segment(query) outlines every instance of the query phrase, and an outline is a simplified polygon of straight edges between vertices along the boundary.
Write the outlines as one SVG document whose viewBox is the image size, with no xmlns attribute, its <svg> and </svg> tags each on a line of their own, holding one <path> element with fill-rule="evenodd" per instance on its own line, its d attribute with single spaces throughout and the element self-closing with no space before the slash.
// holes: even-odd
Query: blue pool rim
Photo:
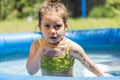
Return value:
<svg viewBox="0 0 120 80">
<path fill-rule="evenodd" d="M 103 47 L 101 46 L 106 46 L 106 48 L 111 49 L 111 46 L 115 46 L 119 47 L 116 49 L 120 49 L 120 28 L 104 28 L 102 29 L 97 29 L 81 30 L 70 30 L 65 33 L 65 36 L 71 39 L 81 45 L 85 48 L 87 48 L 91 49 L 91 46 L 97 49 L 102 49 Z M 30 46 L 33 41 L 42 37 L 42 34 L 39 32 L 20 32 L 16 33 L 10 33 L 0 34 L 0 55 L 3 54 L 13 54 L 11 53 L 16 52 L 23 51 L 21 52 L 29 51 Z M 120 80 L 120 78 L 119 76 L 109 77 L 97 77 L 89 78 L 91 77 L 87 78 L 83 77 L 78 78 L 74 77 L 75 78 L 69 77 L 57 77 L 41 76 L 32 76 L 22 75 L 10 74 L 4 73 L 0 73 L 0 80 L 39 80 L 37 79 L 44 80 L 59 80 L 63 79 L 64 80 L 64 79 L 69 80 L 81 80 L 79 79 L 84 80 Z"/>
<path fill-rule="evenodd" d="M 75 78 L 71 77 L 59 77 L 45 76 L 31 76 L 23 75 L 9 74 L 0 73 L 0 80 L 120 80 L 120 77 L 119 76 L 111 77 L 73 77 Z"/>
</svg>

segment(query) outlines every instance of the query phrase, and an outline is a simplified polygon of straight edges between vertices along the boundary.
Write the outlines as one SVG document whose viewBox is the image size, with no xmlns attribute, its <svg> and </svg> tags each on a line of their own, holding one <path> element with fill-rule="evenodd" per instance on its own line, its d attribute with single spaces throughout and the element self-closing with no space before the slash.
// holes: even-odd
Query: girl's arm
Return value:
<svg viewBox="0 0 120 80">
<path fill-rule="evenodd" d="M 72 51 L 71 55 L 76 58 L 89 70 L 98 76 L 105 76 L 105 74 L 97 67 L 95 63 L 94 64 L 86 54 L 84 51 L 79 45 L 75 44 L 74 47 L 72 46 L 73 49 L 72 49 L 71 53 Z"/>
<path fill-rule="evenodd" d="M 28 60 L 26 66 L 27 70 L 30 75 L 34 75 L 40 68 L 41 60 L 41 56 L 42 50 L 40 46 L 38 45 L 38 41 L 34 41 L 36 42 L 33 42 L 30 48 L 30 52 Z"/>
</svg>

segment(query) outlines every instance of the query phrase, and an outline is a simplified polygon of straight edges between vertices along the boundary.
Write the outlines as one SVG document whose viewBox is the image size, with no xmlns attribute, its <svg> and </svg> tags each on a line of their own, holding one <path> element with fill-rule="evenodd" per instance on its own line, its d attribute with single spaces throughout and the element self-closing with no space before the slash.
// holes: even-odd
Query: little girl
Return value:
<svg viewBox="0 0 120 80">
<path fill-rule="evenodd" d="M 76 43 L 65 37 L 64 38 L 64 34 L 67 28 L 67 21 L 68 15 L 67 10 L 64 5 L 57 0 L 49 0 L 42 4 L 39 10 L 39 28 L 42 33 L 43 37 L 42 38 L 35 41 L 31 44 L 30 53 L 26 66 L 29 74 L 32 75 L 36 74 L 41 67 L 41 69 L 42 75 L 51 76 L 73 76 L 73 68 L 74 60 L 75 58 L 79 60 L 82 64 L 92 72 L 98 76 L 104 76 L 104 73 L 100 71 L 96 65 L 92 62 L 86 54 L 84 50 L 83 50 L 81 46 Z"/>
</svg>

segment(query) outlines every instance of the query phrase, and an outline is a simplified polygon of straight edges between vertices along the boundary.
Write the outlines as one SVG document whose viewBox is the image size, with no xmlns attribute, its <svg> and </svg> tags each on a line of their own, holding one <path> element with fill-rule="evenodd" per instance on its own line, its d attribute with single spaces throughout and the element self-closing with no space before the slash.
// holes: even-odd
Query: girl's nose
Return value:
<svg viewBox="0 0 120 80">
<path fill-rule="evenodd" d="M 56 32 L 56 31 L 53 27 L 50 32 L 50 34 L 55 34 Z"/>
</svg>

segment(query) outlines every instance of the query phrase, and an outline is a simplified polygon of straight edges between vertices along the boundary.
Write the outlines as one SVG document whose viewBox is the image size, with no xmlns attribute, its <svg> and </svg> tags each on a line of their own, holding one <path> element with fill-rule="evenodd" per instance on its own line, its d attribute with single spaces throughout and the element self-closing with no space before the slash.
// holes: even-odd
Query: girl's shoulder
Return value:
<svg viewBox="0 0 120 80">
<path fill-rule="evenodd" d="M 70 44 L 69 49 L 69 54 L 74 57 L 77 58 L 78 56 L 78 54 L 84 54 L 85 51 L 84 50 L 81 45 L 76 42 L 72 41 L 73 40 L 68 39 Z"/>
<path fill-rule="evenodd" d="M 73 47 L 77 46 L 81 46 L 79 44 L 72 40 L 68 38 L 66 38 L 67 43 L 72 47 L 75 46 Z"/>
<path fill-rule="evenodd" d="M 31 45 L 31 46 L 38 47 L 40 46 L 40 40 L 42 39 L 38 39 L 34 41 L 33 41 Z"/>
<path fill-rule="evenodd" d="M 70 50 L 77 51 L 82 49 L 82 46 L 74 41 L 68 38 L 66 38 L 68 43 L 69 43 L 70 47 Z"/>
</svg>

